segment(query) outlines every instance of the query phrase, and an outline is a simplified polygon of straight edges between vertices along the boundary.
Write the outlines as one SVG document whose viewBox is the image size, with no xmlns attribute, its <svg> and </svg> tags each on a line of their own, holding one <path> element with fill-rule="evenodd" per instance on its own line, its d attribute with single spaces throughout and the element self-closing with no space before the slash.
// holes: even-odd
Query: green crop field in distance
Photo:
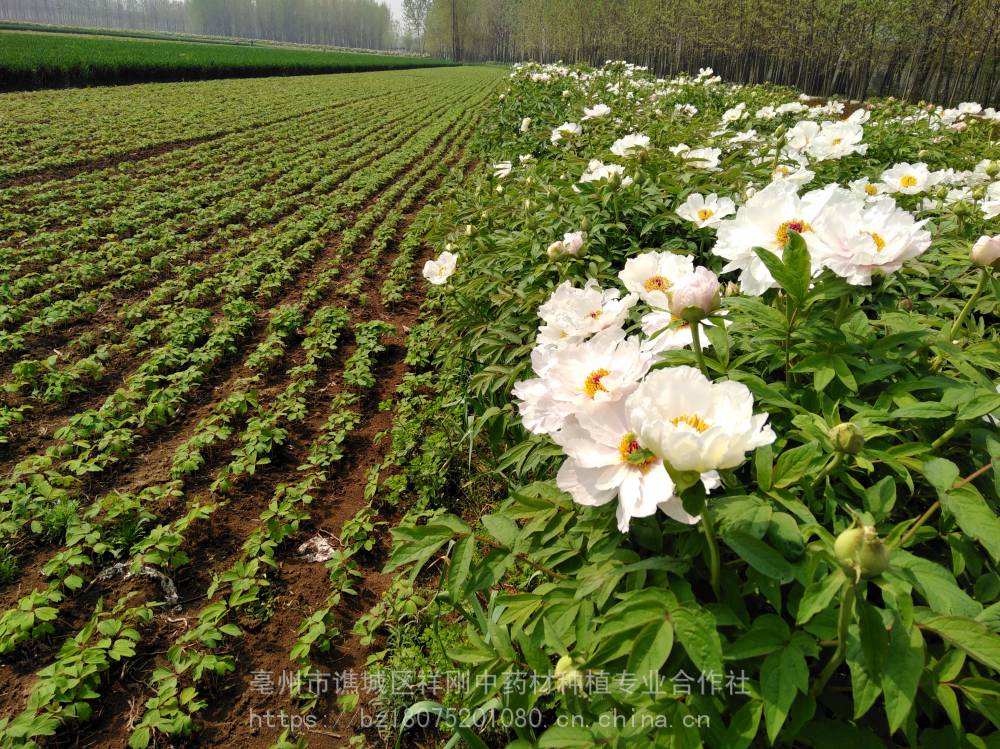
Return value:
<svg viewBox="0 0 1000 749">
<path fill-rule="evenodd" d="M 292 48 L 269 45 L 227 44 L 164 40 L 117 38 L 87 35 L 0 30 L 0 89 L 10 90 L 62 86 L 184 80 L 229 77 L 372 71 L 446 65 L 444 61 L 428 58 L 335 50 Z"/>
</svg>

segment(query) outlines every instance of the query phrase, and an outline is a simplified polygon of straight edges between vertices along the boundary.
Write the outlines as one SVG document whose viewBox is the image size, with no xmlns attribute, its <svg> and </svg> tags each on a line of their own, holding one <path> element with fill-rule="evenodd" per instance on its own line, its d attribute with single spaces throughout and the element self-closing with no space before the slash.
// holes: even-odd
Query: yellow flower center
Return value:
<svg viewBox="0 0 1000 749">
<path fill-rule="evenodd" d="M 832 144 L 836 146 L 836 145 L 840 145 L 842 141 L 842 138 L 837 138 L 833 139 Z"/>
<path fill-rule="evenodd" d="M 601 381 L 604 377 L 610 374 L 609 370 L 601 368 L 594 371 L 589 374 L 585 380 L 583 389 L 589 399 L 593 399 L 598 391 L 608 392 L 607 388 L 604 387 Z"/>
<path fill-rule="evenodd" d="M 784 246 L 788 240 L 788 231 L 794 231 L 800 234 L 812 230 L 811 226 L 806 222 L 800 219 L 792 219 L 781 224 L 778 229 L 775 235 L 775 239 L 780 246 Z"/>
<path fill-rule="evenodd" d="M 779 175 L 782 177 L 786 177 L 790 175 L 791 171 L 787 166 L 782 165 L 776 168 L 774 172 L 775 175 Z"/>
<path fill-rule="evenodd" d="M 875 243 L 876 247 L 876 251 L 881 252 L 884 248 L 886 243 L 884 239 L 878 234 L 874 232 L 864 232 L 872 238 Z"/>
<path fill-rule="evenodd" d="M 589 315 L 589 317 L 595 320 L 599 319 L 603 313 L 603 309 L 598 309 L 593 311 Z"/>
<path fill-rule="evenodd" d="M 642 448 L 637 441 L 635 434 L 630 432 L 623 436 L 619 446 L 619 452 L 622 463 L 629 464 L 631 455 Z M 658 460 L 653 456 L 651 456 L 640 463 L 632 464 L 645 474 Z"/>
<path fill-rule="evenodd" d="M 714 211 L 706 208 L 698 210 L 697 216 L 700 221 L 706 221 L 714 215 Z"/>
<path fill-rule="evenodd" d="M 644 287 L 647 291 L 666 291 L 670 288 L 671 284 L 669 280 L 662 276 L 656 275 L 658 276 L 653 276 L 646 280 Z"/>
<path fill-rule="evenodd" d="M 917 184 L 917 178 L 912 175 L 906 175 L 900 178 L 900 183 L 901 187 L 906 188 L 915 187 Z"/>
<path fill-rule="evenodd" d="M 877 194 L 878 190 L 877 186 L 872 184 L 867 184 L 864 189 L 866 193 L 870 196 L 874 196 Z"/>
<path fill-rule="evenodd" d="M 698 415 L 685 415 L 674 417 L 670 420 L 674 426 L 678 426 L 682 423 L 686 424 L 700 433 L 704 432 L 711 426 Z"/>
</svg>

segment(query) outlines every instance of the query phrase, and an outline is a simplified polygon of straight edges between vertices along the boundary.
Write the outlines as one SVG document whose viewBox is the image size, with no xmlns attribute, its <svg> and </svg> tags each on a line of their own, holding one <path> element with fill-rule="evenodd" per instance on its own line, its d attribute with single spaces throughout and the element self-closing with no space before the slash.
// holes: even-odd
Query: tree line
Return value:
<svg viewBox="0 0 1000 749">
<path fill-rule="evenodd" d="M 968 99 L 996 105 L 1000 100 L 1000 0 L 649 0 L 432 0 L 419 30 L 426 52 L 464 61 L 495 61 L 507 63 L 528 60 L 600 63 L 607 59 L 625 59 L 667 76 L 709 65 L 727 80 L 754 83 L 768 81 L 792 85 L 814 95 L 836 94 L 858 99 L 873 95 L 891 95 L 950 104 Z"/>
<path fill-rule="evenodd" d="M 378 0 L 179 0 L 1 0 L 0 5 L 0 20 L 19 20 L 61 25 L 176 32 L 370 49 L 390 49 L 397 45 L 391 10 Z"/>
</svg>

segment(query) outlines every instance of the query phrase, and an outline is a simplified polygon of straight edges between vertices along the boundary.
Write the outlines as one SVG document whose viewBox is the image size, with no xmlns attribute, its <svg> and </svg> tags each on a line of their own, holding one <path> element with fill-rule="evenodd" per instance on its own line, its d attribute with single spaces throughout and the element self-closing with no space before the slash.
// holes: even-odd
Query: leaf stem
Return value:
<svg viewBox="0 0 1000 749">
<path fill-rule="evenodd" d="M 829 461 L 815 478 L 810 485 L 810 490 L 813 489 L 829 476 L 834 469 L 840 465 L 844 454 L 840 452 L 836 452 L 831 460 Z"/>
<path fill-rule="evenodd" d="M 813 687 L 811 691 L 813 698 L 818 697 L 833 674 L 843 661 L 846 653 L 849 626 L 853 618 L 853 607 L 856 591 L 854 583 L 849 580 L 844 583 L 841 596 L 841 603 L 838 620 L 838 633 L 837 646 Z"/>
<path fill-rule="evenodd" d="M 792 332 L 799 310 L 797 302 L 788 316 L 787 321 L 785 344 L 785 379 L 786 385 L 791 385 L 790 357 L 791 347 L 791 338 Z"/>
<path fill-rule="evenodd" d="M 702 350 L 700 336 L 700 322 L 694 321 L 689 324 L 692 336 L 692 345 L 698 365 L 703 375 L 707 378 L 709 375 Z"/>
<path fill-rule="evenodd" d="M 914 536 L 917 531 L 940 507 L 940 500 L 936 500 L 917 520 L 906 532 L 895 545 L 895 547 L 904 547 L 909 540 Z M 991 462 L 981 467 L 971 474 L 958 482 L 951 488 L 954 490 L 961 488 L 985 473 L 993 467 L 993 463 Z"/>
<path fill-rule="evenodd" d="M 721 600 L 720 573 L 720 557 L 715 530 L 710 511 L 708 506 L 706 505 L 702 513 L 701 520 L 702 529 L 706 537 L 711 586 L 717 600 Z"/>
<path fill-rule="evenodd" d="M 969 315 L 983 292 L 991 274 L 991 267 L 987 266 L 982 268 L 978 284 L 972 296 L 971 296 L 954 322 L 949 335 L 949 339 L 953 340 L 956 336 L 961 326 Z"/>
<path fill-rule="evenodd" d="M 940 447 L 952 438 L 957 432 L 960 426 L 956 423 L 949 428 L 931 443 L 931 448 L 936 449 Z"/>
</svg>

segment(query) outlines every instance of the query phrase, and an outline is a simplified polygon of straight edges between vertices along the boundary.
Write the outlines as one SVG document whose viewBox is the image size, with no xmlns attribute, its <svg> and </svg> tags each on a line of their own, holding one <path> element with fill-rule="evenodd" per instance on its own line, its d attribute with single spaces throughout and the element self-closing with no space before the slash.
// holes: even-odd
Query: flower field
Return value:
<svg viewBox="0 0 1000 749">
<path fill-rule="evenodd" d="M 984 749 L 1000 746 L 1000 303 L 1000 115 L 970 101 L 949 109 L 888 99 L 864 102 L 811 98 L 786 87 L 729 85 L 709 70 L 665 80 L 626 62 L 598 67 L 533 64 L 174 84 L 0 95 L 0 313 L 0 746 L 497 747 L 938 747 Z"/>
<path fill-rule="evenodd" d="M 384 588 L 378 546 L 395 511 L 391 499 L 378 499 L 379 467 L 390 451 L 385 434 L 425 365 L 411 329 L 418 318 L 425 231 L 437 220 L 435 204 L 473 165 L 466 145 L 500 75 L 495 68 L 448 69 L 145 86 L 0 96 L 5 118 L 0 175 L 0 463 L 0 676 L 0 746 L 124 745 L 294 746 L 288 723 L 254 720 L 266 711 L 324 720 L 313 745 L 338 746 L 326 716 L 344 714 L 307 680 L 319 668 L 362 668 L 365 652 L 351 628 Z M 287 688 L 266 696 L 254 687 L 264 673 L 284 674 Z"/>
<path fill-rule="evenodd" d="M 480 129 L 477 148 L 486 165 L 457 192 L 432 232 L 440 253 L 424 270 L 430 285 L 425 340 L 438 374 L 424 412 L 435 416 L 420 459 L 405 469 L 425 494 L 395 529 L 389 571 L 402 576 L 390 591 L 379 621 L 391 642 L 377 657 L 387 669 L 433 670 L 456 663 L 472 674 L 468 682 L 443 690 L 424 677 L 390 706 L 414 727 L 431 722 L 470 747 L 794 747 L 996 746 L 1000 738 L 1000 474 L 994 469 L 1000 454 L 1000 119 L 996 110 L 969 102 L 950 110 L 886 99 L 866 103 L 809 98 L 787 87 L 727 85 L 708 69 L 666 81 L 623 62 L 600 67 L 517 65 Z M 402 606 L 414 589 L 427 604 L 420 611 Z"/>
</svg>

